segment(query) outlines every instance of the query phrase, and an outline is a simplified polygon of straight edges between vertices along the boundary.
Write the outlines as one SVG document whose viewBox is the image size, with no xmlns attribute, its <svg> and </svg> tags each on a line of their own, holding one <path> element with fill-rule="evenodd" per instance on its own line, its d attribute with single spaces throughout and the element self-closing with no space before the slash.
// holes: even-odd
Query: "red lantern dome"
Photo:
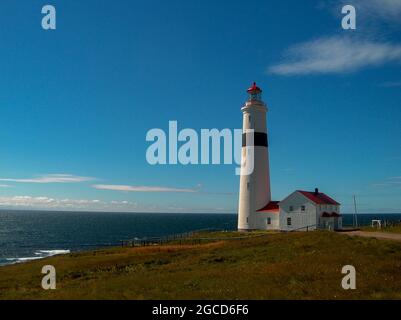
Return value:
<svg viewBox="0 0 401 320">
<path fill-rule="evenodd" d="M 262 91 L 256 84 L 256 82 L 254 82 L 252 87 L 251 87 L 246 91 L 250 94 L 261 93 Z"/>
<path fill-rule="evenodd" d="M 256 82 L 254 82 L 253 85 L 247 91 L 249 95 L 248 101 L 262 101 L 262 91 L 256 84 Z"/>
</svg>

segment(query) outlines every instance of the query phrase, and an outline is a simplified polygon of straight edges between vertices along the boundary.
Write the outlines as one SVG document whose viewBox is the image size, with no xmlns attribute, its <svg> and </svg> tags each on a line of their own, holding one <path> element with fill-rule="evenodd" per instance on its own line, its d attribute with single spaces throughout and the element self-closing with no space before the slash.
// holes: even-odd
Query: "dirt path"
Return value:
<svg viewBox="0 0 401 320">
<path fill-rule="evenodd" d="M 375 232 L 357 231 L 353 231 L 349 232 L 344 232 L 339 234 L 343 234 L 351 236 L 356 236 L 374 238 L 384 240 L 389 240 L 400 241 L 401 243 L 401 234 L 394 233 L 380 232 Z"/>
</svg>

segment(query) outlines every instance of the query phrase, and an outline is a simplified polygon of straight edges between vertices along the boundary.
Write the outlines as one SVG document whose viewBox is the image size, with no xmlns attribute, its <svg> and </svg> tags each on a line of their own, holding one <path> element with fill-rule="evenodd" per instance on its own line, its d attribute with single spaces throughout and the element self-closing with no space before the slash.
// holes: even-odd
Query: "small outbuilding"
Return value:
<svg viewBox="0 0 401 320">
<path fill-rule="evenodd" d="M 262 230 L 268 230 L 270 231 L 275 230 L 279 230 L 280 228 L 280 221 L 279 216 L 280 210 L 279 205 L 279 201 L 270 201 L 265 207 L 257 211 L 258 217 L 258 224 Z"/>
</svg>

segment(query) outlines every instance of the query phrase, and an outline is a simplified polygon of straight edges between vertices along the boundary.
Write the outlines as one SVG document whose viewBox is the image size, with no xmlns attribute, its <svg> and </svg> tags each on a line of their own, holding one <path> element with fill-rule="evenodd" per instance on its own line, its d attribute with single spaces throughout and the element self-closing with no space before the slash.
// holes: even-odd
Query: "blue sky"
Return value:
<svg viewBox="0 0 401 320">
<path fill-rule="evenodd" d="M 5 208 L 27 208 L 69 210 L 148 211 L 173 212 L 237 212 L 239 179 L 234 172 L 235 165 L 207 166 L 150 166 L 145 157 L 149 143 L 145 141 L 147 131 L 153 128 L 167 129 L 169 120 L 177 120 L 180 129 L 223 128 L 241 128 L 242 120 L 240 109 L 246 98 L 246 88 L 255 80 L 264 90 L 264 99 L 269 106 L 270 165 L 273 197 L 278 200 L 297 189 L 313 189 L 317 186 L 343 204 L 343 212 L 352 212 L 352 195 L 356 194 L 362 212 L 401 212 L 401 2 L 397 0 L 348 0 L 357 10 L 357 30 L 342 30 L 341 25 L 343 1 L 206 1 L 202 0 L 140 1 L 117 0 L 51 1 L 57 11 L 57 31 L 44 31 L 41 27 L 43 1 L 2 0 L 0 4 L 0 38 L 3 46 L 0 55 L 0 207 Z M 122 191 L 94 188 L 99 185 L 123 186 Z"/>
</svg>

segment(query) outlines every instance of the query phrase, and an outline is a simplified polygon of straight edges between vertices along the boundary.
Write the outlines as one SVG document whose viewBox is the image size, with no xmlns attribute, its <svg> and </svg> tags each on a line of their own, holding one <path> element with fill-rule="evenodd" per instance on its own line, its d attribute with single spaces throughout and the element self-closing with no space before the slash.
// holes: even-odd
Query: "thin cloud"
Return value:
<svg viewBox="0 0 401 320">
<path fill-rule="evenodd" d="M 401 87 L 401 81 L 397 82 L 386 82 L 382 83 L 379 85 L 380 87 L 389 88 L 394 88 Z"/>
<path fill-rule="evenodd" d="M 341 8 L 346 5 L 351 5 L 355 7 L 357 16 L 357 26 L 358 32 L 367 32 L 366 27 L 370 28 L 371 26 L 377 27 L 381 23 L 391 23 L 391 25 L 395 25 L 401 23 L 401 1 L 397 0 L 340 0 L 342 1 L 334 0 L 325 0 L 318 3 L 317 9 L 325 9 L 329 11 L 338 19 L 338 18 L 342 19 L 345 15 L 341 13 Z M 385 27 L 389 27 L 389 24 Z"/>
<path fill-rule="evenodd" d="M 25 183 L 36 183 L 40 184 L 57 183 L 77 183 L 95 180 L 94 178 L 88 177 L 79 176 L 67 174 L 49 174 L 47 175 L 41 176 L 34 178 L 26 178 L 22 179 L 16 178 L 0 178 L 0 181 L 6 182 Z"/>
<path fill-rule="evenodd" d="M 232 192 L 199 192 L 199 194 L 206 195 L 214 195 L 229 196 L 238 195 L 238 193 Z"/>
<path fill-rule="evenodd" d="M 401 188 L 401 176 L 397 176 L 393 177 L 390 177 L 388 178 L 384 181 L 377 183 L 371 185 L 374 187 L 379 187 L 383 188 L 394 187 Z"/>
<path fill-rule="evenodd" d="M 92 185 L 93 188 L 100 190 L 120 191 L 125 192 L 158 192 L 185 193 L 194 193 L 199 191 L 196 189 L 188 189 L 176 188 L 162 187 L 144 186 L 140 186 L 118 185 L 101 185 L 97 184 L 99 185 Z"/>
<path fill-rule="evenodd" d="M 399 21 L 401 17 L 401 0 L 353 0 L 352 4 L 356 6 L 357 10 L 361 9 L 362 13 L 365 13 L 376 19 L 379 18 L 379 19 L 395 21 Z M 343 3 L 349 4 L 349 1 L 343 1 Z"/>
<path fill-rule="evenodd" d="M 355 40 L 348 37 L 342 37 L 335 36 L 331 37 L 326 37 L 298 44 L 290 48 L 287 52 L 283 62 L 272 66 L 267 70 L 271 73 L 285 76 L 298 75 L 321 74 L 336 74 L 353 72 L 366 67 L 382 65 L 387 63 L 396 62 L 401 62 L 401 45 L 397 44 L 375 42 L 368 40 Z"/>
</svg>

